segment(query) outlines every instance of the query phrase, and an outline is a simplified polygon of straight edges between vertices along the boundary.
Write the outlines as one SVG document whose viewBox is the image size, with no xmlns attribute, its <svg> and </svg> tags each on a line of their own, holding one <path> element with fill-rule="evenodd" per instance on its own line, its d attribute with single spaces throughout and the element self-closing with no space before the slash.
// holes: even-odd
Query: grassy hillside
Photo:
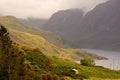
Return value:
<svg viewBox="0 0 120 80">
<path fill-rule="evenodd" d="M 60 45 L 65 47 L 66 45 L 65 43 L 65 46 L 63 41 L 62 43 L 62 39 L 51 33 L 46 31 L 36 29 L 25 26 L 20 23 L 16 20 L 16 18 L 9 16 L 5 17 L 0 17 L 0 23 L 8 28 L 9 31 L 11 36 L 12 40 L 19 44 L 26 46 L 37 48 L 38 48 L 45 54 L 51 56 L 56 56 L 60 58 L 68 59 L 73 61 L 74 60 L 79 60 L 80 58 L 80 57 L 89 55 L 90 56 L 91 56 L 96 59 L 102 59 L 104 58 L 93 54 L 90 54 L 86 52 L 79 49 L 74 49 L 68 48 L 66 49 L 58 47 L 53 44 L 57 44 L 56 45 L 58 44 L 60 47 Z M 45 39 L 48 38 L 47 40 Z M 44 39 L 43 37 L 44 35 Z"/>
<path fill-rule="evenodd" d="M 104 58 L 93 54 L 88 53 L 85 51 L 78 49 L 70 49 L 72 48 L 66 49 L 60 48 L 52 44 L 43 38 L 37 35 L 29 34 L 31 33 L 22 32 L 17 30 L 11 29 L 8 30 L 10 31 L 12 40 L 16 42 L 17 43 L 21 44 L 22 45 L 31 47 L 31 46 L 35 48 L 39 48 L 44 54 L 51 56 L 58 56 L 56 57 L 72 60 L 78 60 L 81 58 L 79 57 L 88 56 L 86 55 L 91 56 L 96 59 L 102 59 Z"/>
<path fill-rule="evenodd" d="M 116 79 L 120 79 L 120 72 L 118 71 L 111 70 L 106 68 L 101 67 L 97 67 L 96 65 L 96 67 L 92 67 L 84 66 L 78 64 L 63 60 L 56 58 L 52 57 L 50 58 L 54 63 L 54 65 L 56 69 L 55 70 L 55 71 L 57 74 L 61 74 L 62 75 L 62 72 L 68 72 L 72 69 L 73 69 L 73 68 L 78 70 L 80 75 L 81 73 L 82 75 L 87 77 L 88 78 L 95 78 L 93 77 L 100 78 L 102 80 L 106 78 L 107 79 L 113 79 L 111 78 Z M 62 71 L 61 70 L 62 68 L 64 70 Z M 61 69 L 57 69 L 58 67 Z M 61 71 L 61 73 L 59 72 Z M 60 73 L 57 73 L 58 72 Z"/>
<path fill-rule="evenodd" d="M 47 40 L 51 43 L 52 43 L 57 46 L 61 47 L 66 48 L 71 46 L 70 43 L 69 43 L 56 35 L 51 32 L 47 31 L 37 28 L 27 27 L 29 26 L 24 25 L 18 21 L 15 17 L 11 16 L 3 16 L 1 17 L 0 18 L 0 24 L 4 25 L 5 26 L 9 29 L 15 29 L 20 31 L 29 33 L 41 36 Z"/>
<path fill-rule="evenodd" d="M 87 78 L 91 80 L 105 80 L 103 79 L 109 80 L 120 79 L 120 72 L 118 71 L 111 70 L 106 68 L 100 67 L 95 66 L 95 67 L 82 66 L 82 65 L 72 62 L 68 61 L 69 60 L 65 60 L 55 57 L 50 57 L 50 56 L 48 57 L 42 54 L 43 53 L 38 50 L 36 52 L 36 49 L 23 48 L 26 53 L 27 53 L 26 56 L 27 60 L 29 61 L 31 66 L 38 72 L 41 74 L 56 74 L 61 77 L 63 77 L 67 76 L 68 79 L 66 80 L 74 80 L 82 78 Z M 80 73 L 76 75 L 71 73 L 72 68 L 73 69 L 77 69 L 79 72 Z M 70 79 L 71 78 L 69 77 L 73 78 L 74 79 Z"/>
</svg>

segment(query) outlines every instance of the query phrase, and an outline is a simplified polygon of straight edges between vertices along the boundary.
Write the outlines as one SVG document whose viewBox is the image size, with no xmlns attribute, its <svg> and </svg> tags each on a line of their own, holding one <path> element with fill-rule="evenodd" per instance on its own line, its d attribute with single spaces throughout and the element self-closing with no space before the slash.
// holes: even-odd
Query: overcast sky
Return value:
<svg viewBox="0 0 120 80">
<path fill-rule="evenodd" d="M 93 8 L 98 4 L 99 4 L 107 0 L 0 0 L 0 14 L 3 15 L 11 15 L 15 16 L 19 18 L 35 17 L 42 18 L 48 18 L 55 12 L 59 10 L 63 10 L 72 8 L 76 8 L 85 9 L 83 10 L 87 11 Z"/>
</svg>

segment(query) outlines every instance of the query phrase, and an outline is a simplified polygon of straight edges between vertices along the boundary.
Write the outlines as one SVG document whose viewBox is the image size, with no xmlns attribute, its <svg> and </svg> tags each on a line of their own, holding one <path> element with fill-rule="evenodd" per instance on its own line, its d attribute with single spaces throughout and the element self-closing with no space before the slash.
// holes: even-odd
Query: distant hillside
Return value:
<svg viewBox="0 0 120 80">
<path fill-rule="evenodd" d="M 53 32 L 61 36 L 65 39 L 71 42 L 77 46 L 79 47 L 86 48 L 93 48 L 98 49 L 113 50 L 120 51 L 120 35 L 119 37 L 120 31 L 119 32 L 120 26 L 120 0 L 110 0 L 106 2 L 96 6 L 96 7 L 85 15 L 83 15 L 83 11 L 74 9 L 76 10 L 71 9 L 62 11 L 59 11 L 52 15 L 52 16 L 44 26 L 43 28 Z"/>
<path fill-rule="evenodd" d="M 20 22 L 26 25 L 33 27 L 40 27 L 44 25 L 47 21 L 47 19 L 43 19 L 35 18 L 26 18 L 28 19 L 17 18 Z"/>
<path fill-rule="evenodd" d="M 92 54 L 88 53 L 85 51 L 78 49 L 73 49 L 69 48 L 71 49 L 66 49 L 60 48 L 56 46 L 55 46 L 47 41 L 43 38 L 39 36 L 31 34 L 24 32 L 19 31 L 12 29 L 8 30 L 10 31 L 12 40 L 24 46 L 28 46 L 30 47 L 32 46 L 34 48 L 39 48 L 42 52 L 43 53 L 50 56 L 56 56 L 60 58 L 72 60 L 79 60 L 80 57 L 87 56 L 87 55 L 92 57 L 96 59 L 103 59 L 105 58 Z"/>
<path fill-rule="evenodd" d="M 78 44 L 82 44 L 78 46 L 80 47 L 83 46 L 83 47 L 87 47 L 87 48 L 91 46 L 92 49 L 93 48 L 103 49 L 114 50 L 119 50 L 120 52 L 120 35 L 119 37 L 120 31 L 119 32 L 120 26 L 120 22 L 119 24 L 120 18 L 120 7 L 119 3 L 120 5 L 120 0 L 111 0 L 107 2 L 99 5 L 91 11 L 87 13 L 84 17 L 84 19 L 83 19 L 79 28 L 79 33 L 81 36 L 81 37 L 77 43 Z M 90 46 L 88 46 L 89 44 Z"/>
<path fill-rule="evenodd" d="M 61 36 L 65 39 L 69 41 L 74 40 L 74 38 L 76 35 L 76 30 L 80 24 L 79 24 L 81 21 L 83 17 L 83 13 L 84 14 L 82 10 L 76 9 L 67 9 L 69 10 L 65 10 L 59 11 L 53 14 L 50 19 L 45 23 L 47 24 L 44 24 L 42 28 L 48 30 L 49 30 L 56 33 L 56 34 Z"/>
<path fill-rule="evenodd" d="M 29 33 L 41 36 L 43 37 L 51 43 L 52 43 L 57 46 L 65 48 L 70 47 L 72 47 L 69 42 L 68 42 L 61 38 L 51 32 L 43 30 L 39 28 L 35 28 L 29 27 L 19 22 L 18 19 L 12 16 L 1 16 L 0 19 L 0 23 L 8 28 L 10 28 L 15 29 L 20 31 Z"/>
<path fill-rule="evenodd" d="M 16 18 L 8 16 L 9 17 L 0 17 L 0 22 L 3 26 L 7 27 L 10 33 L 10 35 L 13 41 L 15 41 L 15 42 L 24 46 L 27 46 L 35 48 L 39 48 L 42 52 L 43 53 L 50 56 L 56 56 L 60 58 L 72 60 L 78 60 L 81 58 L 79 57 L 88 56 L 88 55 L 96 59 L 103 59 L 105 58 L 92 54 L 88 53 L 85 51 L 79 49 L 75 49 L 69 48 L 68 49 L 57 47 L 59 46 L 56 46 L 53 44 L 49 42 L 41 36 L 40 35 L 42 34 L 40 33 L 45 34 L 41 31 L 42 32 L 37 34 L 37 29 L 31 28 L 23 25 L 16 20 Z M 52 39 L 52 36 L 51 37 Z"/>
</svg>

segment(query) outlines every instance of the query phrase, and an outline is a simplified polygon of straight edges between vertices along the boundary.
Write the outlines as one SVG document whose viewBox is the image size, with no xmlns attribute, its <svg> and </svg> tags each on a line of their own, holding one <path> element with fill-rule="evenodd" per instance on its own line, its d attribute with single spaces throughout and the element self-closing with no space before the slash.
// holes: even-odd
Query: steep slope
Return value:
<svg viewBox="0 0 120 80">
<path fill-rule="evenodd" d="M 85 51 L 78 49 L 73 49 L 69 48 L 71 49 L 66 49 L 60 48 L 56 46 L 55 46 L 47 41 L 43 38 L 37 35 L 30 34 L 25 32 L 17 31 L 19 30 L 9 29 L 9 32 L 10 30 L 12 40 L 19 44 L 24 45 L 22 46 L 27 46 L 31 47 L 32 46 L 34 48 L 39 48 L 42 52 L 43 53 L 49 56 L 56 56 L 60 58 L 72 60 L 79 60 L 80 58 L 81 57 L 86 56 L 90 56 L 96 59 L 105 59 L 105 58 L 92 54 L 88 53 Z"/>
<path fill-rule="evenodd" d="M 119 24 L 120 16 L 120 7 L 119 9 L 120 5 L 119 6 L 120 2 L 120 1 L 118 0 L 111 0 L 107 2 L 99 5 L 94 9 L 85 15 L 82 21 L 79 29 L 80 33 L 77 33 L 81 35 L 81 39 L 78 40 L 80 41 L 76 42 L 82 45 L 80 46 L 86 47 L 88 48 L 89 46 L 87 45 L 93 45 L 92 49 L 93 48 L 103 49 L 116 50 L 120 50 L 119 47 L 120 49 L 120 36 L 119 38 L 120 30 L 119 32 L 120 26 L 120 22 Z M 84 33 L 85 31 L 85 35 Z"/>
<path fill-rule="evenodd" d="M 120 22 L 119 24 L 120 18 L 120 0 L 110 0 L 106 2 L 96 6 L 96 7 L 85 15 L 82 14 L 78 12 L 74 13 L 74 15 L 70 16 L 68 16 L 71 12 L 67 10 L 60 12 L 62 11 L 60 11 L 54 14 L 53 15 L 45 25 L 43 28 L 54 32 L 55 33 L 61 36 L 67 40 L 68 40 L 76 45 L 76 46 L 86 48 L 95 48 L 99 49 L 116 50 L 120 50 L 120 35 L 119 37 L 120 31 L 119 32 L 120 26 Z M 73 25 L 71 27 L 71 23 L 75 25 Z M 82 17 L 77 17 L 77 16 L 81 16 Z M 69 20 L 73 20 L 74 21 L 69 21 Z M 62 17 L 60 16 L 63 15 Z M 61 15 L 60 13 L 61 12 Z M 58 16 L 55 16 L 56 15 Z M 68 17 L 70 18 L 67 18 Z M 64 23 L 61 23 L 62 22 Z"/>
<path fill-rule="evenodd" d="M 18 22 L 14 22 L 17 20 L 15 18 L 7 17 L 1 17 L 0 20 L 0 22 L 2 25 L 7 27 L 10 33 L 12 40 L 19 44 L 24 45 L 22 46 L 27 46 L 35 48 L 39 48 L 42 52 L 43 53 L 50 56 L 56 56 L 60 58 L 72 60 L 79 60 L 80 58 L 80 57 L 84 56 L 89 55 L 96 59 L 102 59 L 104 58 L 93 54 L 90 54 L 85 51 L 83 51 L 79 49 L 66 49 L 58 47 L 53 44 L 49 42 L 38 34 L 34 33 L 34 30 L 38 30 L 33 28 L 32 29 L 23 25 L 24 26 L 20 26 L 23 24 L 21 24 L 17 21 Z M 33 29 L 33 33 L 32 35 L 32 31 Z M 23 32 L 22 30 L 23 28 Z"/>
<path fill-rule="evenodd" d="M 44 37 L 45 39 L 57 46 L 66 48 L 71 46 L 70 43 L 64 40 L 51 32 L 47 31 L 37 28 L 27 27 L 29 26 L 24 25 L 17 20 L 18 19 L 12 16 L 1 16 L 0 19 L 0 23 L 8 28 L 12 29 L 10 28 L 14 29 L 25 32 L 37 35 Z"/>
<path fill-rule="evenodd" d="M 75 37 L 76 35 L 76 30 L 80 24 L 79 24 L 82 19 L 83 15 L 84 14 L 82 10 L 76 9 L 70 9 L 66 10 L 62 10 L 57 12 L 52 15 L 50 19 L 49 19 L 45 25 L 44 24 L 42 28 L 48 30 L 49 30 L 56 33 L 57 34 L 63 37 L 63 38 L 69 40 L 70 42 L 72 38 L 72 41 L 74 39 L 73 36 Z"/>
</svg>

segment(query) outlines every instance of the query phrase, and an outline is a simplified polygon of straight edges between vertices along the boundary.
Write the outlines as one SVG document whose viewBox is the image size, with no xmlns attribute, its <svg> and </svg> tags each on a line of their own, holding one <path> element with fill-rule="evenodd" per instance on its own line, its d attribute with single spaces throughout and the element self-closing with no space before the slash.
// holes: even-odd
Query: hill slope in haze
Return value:
<svg viewBox="0 0 120 80">
<path fill-rule="evenodd" d="M 96 6 L 96 7 L 85 15 L 83 15 L 83 13 L 80 9 L 79 11 L 75 9 L 76 10 L 71 9 L 69 10 L 59 11 L 54 14 L 53 15 L 43 27 L 43 28 L 53 32 L 61 36 L 65 39 L 71 42 L 77 46 L 79 47 L 86 48 L 102 49 L 109 50 L 113 50 L 120 51 L 120 35 L 119 37 L 120 31 L 119 32 L 120 26 L 120 6 L 120 0 L 110 0 L 106 2 Z"/>
<path fill-rule="evenodd" d="M 80 28 L 79 27 L 80 32 L 82 32 L 82 31 L 86 33 L 86 34 L 83 33 L 82 35 L 86 36 L 85 37 L 85 38 L 81 36 L 81 38 L 78 42 L 78 43 L 83 45 L 83 47 L 87 47 L 87 45 L 93 45 L 93 48 L 103 49 L 116 50 L 120 50 L 119 47 L 120 49 L 120 35 L 119 37 L 120 31 L 119 32 L 120 26 L 120 22 L 119 24 L 120 16 L 120 7 L 119 3 L 120 5 L 120 0 L 111 0 L 107 2 L 99 5 L 94 9 L 85 15 L 84 18 L 81 23 Z M 82 33 L 80 33 L 78 33 L 80 34 Z"/>
<path fill-rule="evenodd" d="M 2 25 L 7 27 L 10 33 L 12 40 L 19 44 L 24 45 L 22 46 L 27 46 L 35 48 L 39 48 L 42 52 L 43 53 L 50 56 L 56 56 L 60 58 L 72 60 L 79 60 L 80 58 L 81 57 L 89 55 L 90 56 L 96 59 L 103 59 L 105 58 L 92 54 L 88 53 L 85 51 L 79 49 L 75 49 L 69 48 L 68 49 L 57 47 L 59 46 L 56 46 L 53 44 L 47 41 L 47 40 L 40 36 L 41 32 L 40 34 L 33 33 L 37 31 L 33 31 L 38 29 L 36 29 L 25 26 L 20 23 L 13 17 L 0 17 L 0 22 Z"/>
<path fill-rule="evenodd" d="M 50 19 L 45 23 L 47 24 L 44 24 L 42 28 L 48 30 L 49 30 L 56 33 L 56 34 L 61 36 L 65 39 L 69 41 L 74 40 L 74 38 L 76 35 L 76 30 L 80 24 L 79 24 L 83 17 L 83 13 L 84 14 L 82 10 L 76 9 L 67 9 L 69 10 L 65 10 L 59 11 L 53 14 Z"/>
<path fill-rule="evenodd" d="M 47 21 L 47 19 L 32 18 L 33 17 L 25 19 L 19 18 L 17 18 L 20 22 L 26 25 L 33 27 L 40 27 L 44 25 Z"/>
<path fill-rule="evenodd" d="M 25 25 L 24 25 L 18 21 L 18 19 L 12 16 L 1 16 L 0 19 L 0 23 L 9 28 L 15 29 L 20 31 L 29 33 L 41 36 L 43 37 L 51 43 L 52 43 L 57 46 L 61 47 L 66 48 L 71 46 L 72 47 L 69 42 L 66 41 L 56 35 L 51 32 L 43 30 L 39 28 L 35 28 L 29 27 Z"/>
</svg>

